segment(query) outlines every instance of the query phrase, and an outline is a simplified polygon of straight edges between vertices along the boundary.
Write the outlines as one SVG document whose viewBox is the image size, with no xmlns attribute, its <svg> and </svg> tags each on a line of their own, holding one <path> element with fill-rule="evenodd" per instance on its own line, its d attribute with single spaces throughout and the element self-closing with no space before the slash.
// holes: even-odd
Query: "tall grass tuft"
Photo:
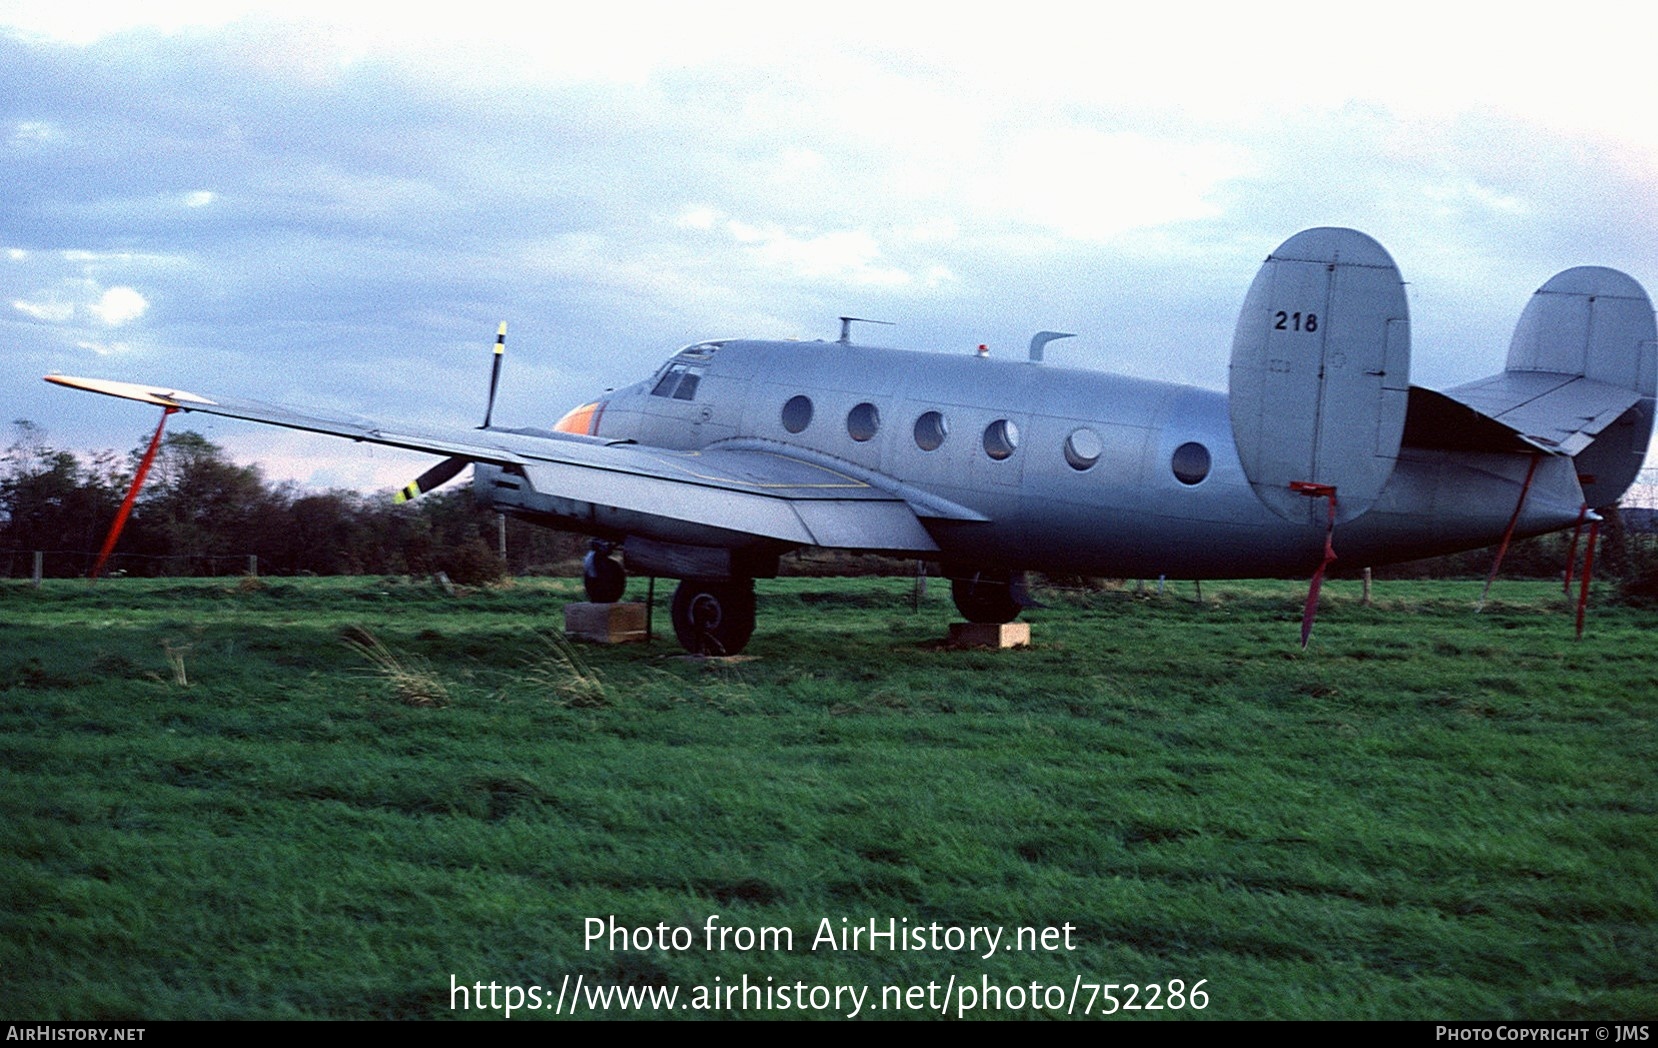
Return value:
<svg viewBox="0 0 1658 1048">
<path fill-rule="evenodd" d="M 191 645 L 183 645 L 175 646 L 171 640 L 163 640 L 162 646 L 165 657 L 172 671 L 174 683 L 184 687 L 189 686 L 183 657 L 191 651 Z"/>
<path fill-rule="evenodd" d="M 544 652 L 530 663 L 526 675 L 529 682 L 538 689 L 550 693 L 554 704 L 578 708 L 605 708 L 615 704 L 613 690 L 600 673 L 590 666 L 569 640 L 555 634 L 537 633 L 544 646 Z"/>
<path fill-rule="evenodd" d="M 369 662 L 375 674 L 389 683 L 398 699 L 406 705 L 423 708 L 448 706 L 450 702 L 448 690 L 440 678 L 422 658 L 406 656 L 398 656 L 367 630 L 360 627 L 350 627 L 343 634 L 342 641 Z"/>
</svg>

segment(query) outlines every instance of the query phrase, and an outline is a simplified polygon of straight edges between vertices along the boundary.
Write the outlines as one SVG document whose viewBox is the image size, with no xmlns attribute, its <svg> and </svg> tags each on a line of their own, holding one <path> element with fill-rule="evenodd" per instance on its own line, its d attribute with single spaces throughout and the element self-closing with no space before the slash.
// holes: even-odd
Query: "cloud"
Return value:
<svg viewBox="0 0 1658 1048">
<path fill-rule="evenodd" d="M 92 314 L 105 324 L 112 327 L 128 323 L 142 316 L 148 308 L 148 301 L 134 289 L 129 287 L 113 287 L 103 292 L 97 301 L 87 307 Z"/>
<path fill-rule="evenodd" d="M 102 342 L 86 340 L 76 342 L 76 346 L 101 357 L 124 354 L 130 352 L 132 347 L 128 344 L 123 342 Z"/>
<path fill-rule="evenodd" d="M 303 2 L 278 19 L 259 5 L 233 2 L 68 14 L 44 3 L 0 15 L 0 212 L 8 216 L 0 311 L 0 385 L 19 392 L 14 414 L 111 413 L 38 387 L 42 370 L 71 371 L 91 354 L 125 348 L 119 376 L 411 420 L 475 419 L 494 324 L 507 318 L 513 335 L 498 417 L 539 421 L 603 388 L 640 378 L 676 346 L 714 335 L 833 337 L 841 313 L 897 320 L 882 336 L 907 348 L 1022 347 L 1039 328 L 1078 331 L 1063 359 L 1176 380 L 1222 386 L 1236 311 L 1260 258 L 1295 230 L 1324 223 L 1360 227 L 1388 245 L 1410 282 L 1419 376 L 1458 382 L 1496 369 L 1518 308 L 1544 277 L 1567 265 L 1595 261 L 1658 281 L 1658 130 L 1630 116 L 1636 34 L 1620 34 L 1600 52 L 1556 45 L 1553 30 L 1498 27 L 1501 50 L 1399 19 L 1361 37 L 1334 35 L 1328 5 L 1303 19 L 1219 13 L 1198 32 L 1175 32 L 1163 9 L 1055 23 L 1039 10 L 991 25 L 888 7 L 879 21 L 848 14 L 810 35 L 718 10 L 590 11 L 543 23 L 485 3 L 471 16 L 374 20 Z"/>
<path fill-rule="evenodd" d="M 1243 151 L 1227 144 L 1160 139 L 1137 133 L 1070 127 L 1014 135 L 1006 141 L 986 173 L 974 180 L 971 192 L 983 210 L 998 212 L 1077 238 L 1107 240 L 1130 229 L 1162 226 L 1217 216 L 1225 209 L 1215 196 L 1219 187 L 1248 170 Z"/>
<path fill-rule="evenodd" d="M 9 143 L 14 147 L 27 147 L 48 145 L 63 141 L 66 136 L 60 127 L 48 121 L 32 120 L 24 120 L 14 124 Z"/>
<path fill-rule="evenodd" d="M 82 313 L 107 327 L 119 327 L 137 320 L 147 312 L 150 304 L 140 292 L 130 286 L 100 287 L 95 281 L 84 279 L 61 280 L 56 287 L 11 300 L 12 307 L 32 319 L 50 324 L 69 325 Z"/>
<path fill-rule="evenodd" d="M 73 317 L 75 309 L 74 303 L 55 298 L 48 297 L 34 300 L 14 299 L 11 304 L 13 308 L 36 320 L 52 323 L 65 323 Z"/>
</svg>

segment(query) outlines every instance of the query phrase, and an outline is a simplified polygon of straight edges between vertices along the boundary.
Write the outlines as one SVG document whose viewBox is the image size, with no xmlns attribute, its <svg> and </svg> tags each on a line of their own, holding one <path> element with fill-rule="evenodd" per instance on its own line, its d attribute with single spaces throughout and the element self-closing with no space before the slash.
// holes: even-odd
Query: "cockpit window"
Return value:
<svg viewBox="0 0 1658 1048">
<path fill-rule="evenodd" d="M 688 401 L 695 399 L 701 378 L 706 370 L 706 364 L 692 365 L 676 361 L 670 364 L 651 390 L 652 396 Z"/>
</svg>

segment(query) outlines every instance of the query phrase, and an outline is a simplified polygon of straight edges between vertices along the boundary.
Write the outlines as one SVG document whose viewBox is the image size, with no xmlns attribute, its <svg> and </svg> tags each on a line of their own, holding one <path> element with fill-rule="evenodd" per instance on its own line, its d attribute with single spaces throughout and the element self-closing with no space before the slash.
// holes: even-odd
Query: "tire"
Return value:
<svg viewBox="0 0 1658 1048">
<path fill-rule="evenodd" d="M 756 614 L 752 579 L 721 582 L 685 580 L 676 588 L 672 605 L 672 619 L 677 640 L 688 652 L 698 655 L 735 655 L 746 646 L 755 628 Z"/>
<path fill-rule="evenodd" d="M 970 623 L 1003 624 L 1011 622 L 1020 614 L 1021 606 L 1015 598 L 1009 580 L 1005 577 L 982 572 L 971 578 L 952 579 L 952 597 L 958 610 Z"/>
<path fill-rule="evenodd" d="M 612 557 L 590 550 L 583 560 L 583 580 L 585 593 L 590 602 L 607 604 L 618 602 L 625 590 L 627 578 L 624 568 Z"/>
</svg>

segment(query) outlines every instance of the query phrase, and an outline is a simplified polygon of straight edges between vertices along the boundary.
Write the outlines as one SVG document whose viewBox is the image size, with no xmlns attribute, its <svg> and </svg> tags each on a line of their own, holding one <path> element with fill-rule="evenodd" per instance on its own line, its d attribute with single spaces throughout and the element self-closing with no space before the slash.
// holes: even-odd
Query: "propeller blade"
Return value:
<svg viewBox="0 0 1658 1048">
<path fill-rule="evenodd" d="M 452 457 L 444 460 L 426 471 L 418 478 L 398 491 L 394 498 L 394 503 L 401 504 L 432 490 L 451 479 L 469 464 L 471 460 L 461 457 Z"/>
<path fill-rule="evenodd" d="M 490 427 L 504 352 L 504 342 L 508 323 L 501 321 L 499 327 L 494 352 L 494 356 L 485 418 L 482 428 L 486 429 Z"/>
</svg>

